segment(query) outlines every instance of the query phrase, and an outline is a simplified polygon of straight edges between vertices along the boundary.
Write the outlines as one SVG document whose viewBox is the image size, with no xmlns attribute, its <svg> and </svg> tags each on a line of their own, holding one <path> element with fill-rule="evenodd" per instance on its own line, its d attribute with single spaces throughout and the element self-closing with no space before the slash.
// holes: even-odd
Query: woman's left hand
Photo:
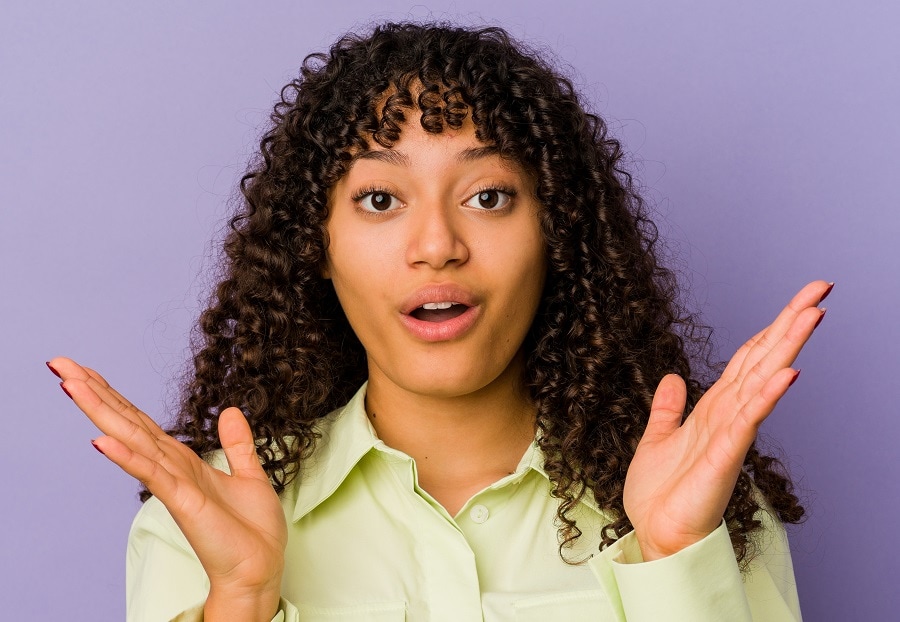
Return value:
<svg viewBox="0 0 900 622">
<path fill-rule="evenodd" d="M 668 556 L 704 538 L 720 525 L 746 455 L 760 426 L 799 374 L 790 367 L 825 313 L 817 306 L 830 292 L 832 284 L 816 280 L 804 287 L 769 326 L 745 343 L 730 360 L 721 377 L 703 396 L 682 425 L 687 394 L 684 381 L 677 375 L 665 375 L 655 392 L 647 426 L 628 471 L 624 492 L 624 506 L 646 561 Z"/>
</svg>

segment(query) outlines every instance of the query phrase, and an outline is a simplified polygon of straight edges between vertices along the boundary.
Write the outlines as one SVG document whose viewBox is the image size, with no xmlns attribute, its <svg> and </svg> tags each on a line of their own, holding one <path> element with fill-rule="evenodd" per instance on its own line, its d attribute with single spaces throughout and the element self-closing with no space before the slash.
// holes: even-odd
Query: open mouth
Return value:
<svg viewBox="0 0 900 622">
<path fill-rule="evenodd" d="M 463 314 L 470 307 L 464 304 L 455 302 L 436 302 L 432 303 L 426 303 L 414 309 L 409 315 L 418 320 L 428 322 L 442 322 L 456 318 Z"/>
</svg>

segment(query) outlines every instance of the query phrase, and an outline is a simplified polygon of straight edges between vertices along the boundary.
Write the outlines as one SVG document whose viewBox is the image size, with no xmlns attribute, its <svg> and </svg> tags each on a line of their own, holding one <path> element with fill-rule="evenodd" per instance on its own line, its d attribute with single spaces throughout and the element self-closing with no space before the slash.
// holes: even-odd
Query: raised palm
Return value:
<svg viewBox="0 0 900 622">
<path fill-rule="evenodd" d="M 816 280 L 804 287 L 770 325 L 743 345 L 729 362 L 721 377 L 698 402 L 685 423 L 681 423 L 686 401 L 686 389 L 683 380 L 674 374 L 664 377 L 655 393 L 647 427 L 629 468 L 624 491 L 624 505 L 645 559 L 654 559 L 674 553 L 702 539 L 720 524 L 746 455 L 761 425 L 799 373 L 790 367 L 824 314 L 817 306 L 831 290 L 831 284 Z"/>
<path fill-rule="evenodd" d="M 97 373 L 65 358 L 56 358 L 48 364 L 62 379 L 62 386 L 80 408 L 105 435 L 94 441 L 95 446 L 125 471 L 143 483 L 167 508 L 196 553 L 210 580 L 210 596 L 226 595 L 229 599 L 263 595 L 277 603 L 287 538 L 286 522 L 279 500 L 258 460 L 250 428 L 239 408 L 228 408 L 221 413 L 218 423 L 219 436 L 231 474 L 212 467 L 183 444 L 167 434 L 149 417 L 120 395 Z"/>
</svg>

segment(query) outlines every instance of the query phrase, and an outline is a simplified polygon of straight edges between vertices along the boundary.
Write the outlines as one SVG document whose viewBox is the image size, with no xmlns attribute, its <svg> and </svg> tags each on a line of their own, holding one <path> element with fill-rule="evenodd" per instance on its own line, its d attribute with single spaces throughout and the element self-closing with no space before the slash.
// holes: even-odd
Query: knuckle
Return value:
<svg viewBox="0 0 900 622">
<path fill-rule="evenodd" d="M 771 335 L 767 332 L 760 336 L 755 345 L 763 349 L 768 350 L 772 348 L 774 344 L 774 341 Z"/>
<path fill-rule="evenodd" d="M 138 425 L 131 421 L 128 421 L 125 425 L 122 434 L 122 439 L 128 444 L 132 443 L 138 440 L 143 430 Z"/>
<path fill-rule="evenodd" d="M 754 364 L 749 371 L 748 375 L 754 379 L 760 382 L 764 383 L 768 378 L 768 376 L 760 363 Z"/>
</svg>

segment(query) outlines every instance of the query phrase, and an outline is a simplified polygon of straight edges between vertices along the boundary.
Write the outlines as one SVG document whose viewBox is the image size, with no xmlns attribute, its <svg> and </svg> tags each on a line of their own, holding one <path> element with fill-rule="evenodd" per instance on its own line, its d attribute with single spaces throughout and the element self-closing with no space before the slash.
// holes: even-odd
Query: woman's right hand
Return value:
<svg viewBox="0 0 900 622">
<path fill-rule="evenodd" d="M 206 621 L 224 619 L 269 620 L 277 613 L 287 537 L 286 524 L 281 504 L 258 459 L 252 434 L 246 419 L 238 408 L 225 408 L 218 420 L 219 438 L 231 471 L 229 475 L 210 466 L 185 445 L 168 435 L 149 417 L 124 398 L 97 373 L 61 356 L 47 364 L 61 379 L 61 387 L 104 434 L 92 442 L 96 448 L 126 472 L 143 483 L 167 508 L 196 553 L 209 578 L 211 588 L 204 611 Z"/>
</svg>

